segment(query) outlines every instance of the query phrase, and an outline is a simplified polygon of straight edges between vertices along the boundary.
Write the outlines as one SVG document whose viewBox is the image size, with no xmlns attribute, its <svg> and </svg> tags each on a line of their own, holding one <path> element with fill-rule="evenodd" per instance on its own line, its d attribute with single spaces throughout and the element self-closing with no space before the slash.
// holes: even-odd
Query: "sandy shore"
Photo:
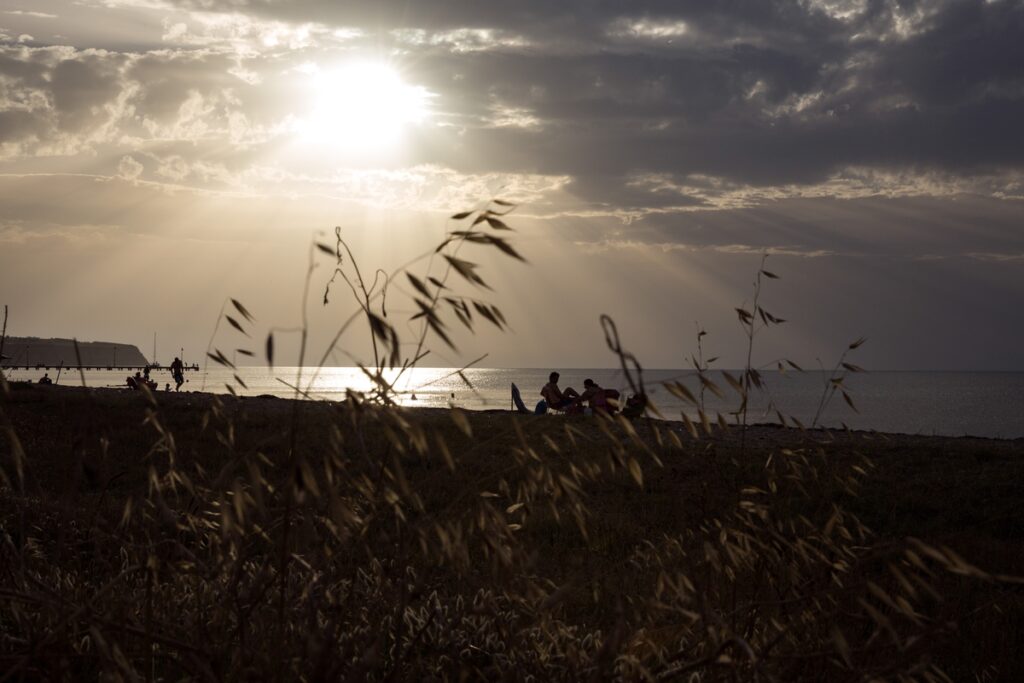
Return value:
<svg viewBox="0 0 1024 683">
<path fill-rule="evenodd" d="M 724 431 L 713 425 L 712 434 L 693 439 L 682 423 L 642 418 L 631 423 L 638 439 L 659 454 L 662 466 L 644 465 L 645 487 L 670 497 L 691 495 L 700 473 L 694 459 L 707 457 L 749 465 L 788 451 L 817 452 L 840 463 L 865 458 L 873 463 L 865 488 L 868 499 L 887 499 L 884 522 L 870 504 L 861 511 L 881 530 L 912 533 L 916 525 L 931 529 L 937 512 L 958 532 L 989 520 L 1000 528 L 1017 521 L 1024 536 L 1024 439 L 1005 440 L 969 437 L 947 437 L 832 430 L 805 431 L 768 424 Z M 152 409 L 168 432 L 174 434 L 180 451 L 194 454 L 201 462 L 216 463 L 219 445 L 205 425 L 214 413 L 231 422 L 240 448 L 254 448 L 278 458 L 293 446 L 289 436 L 293 426 L 299 435 L 298 446 L 313 453 L 326 448 L 332 426 L 339 421 L 339 404 L 265 397 L 235 397 L 195 392 L 156 392 L 153 405 L 140 391 L 12 384 L 4 405 L 11 426 L 23 446 L 29 462 L 27 479 L 44 490 L 57 484 L 41 473 L 58 471 L 74 451 L 102 438 L 107 445 L 104 469 L 132 468 L 150 449 L 158 434 L 145 420 Z M 508 449 L 522 445 L 521 439 L 540 452 L 548 441 L 564 440 L 567 426 L 580 438 L 583 449 L 599 449 L 612 432 L 629 444 L 631 437 L 617 424 L 607 434 L 598 418 L 520 415 L 509 411 L 464 411 L 474 438 L 466 438 L 446 408 L 399 408 L 404 420 L 438 433 L 471 453 L 475 467 L 497 466 L 505 461 Z M 9 443 L 2 443 L 0 453 L 9 457 Z"/>
<path fill-rule="evenodd" d="M 754 424 L 747 428 L 746 447 L 756 449 L 786 448 L 811 443 L 823 447 L 844 449 L 856 445 L 879 454 L 918 449 L 934 449 L 938 451 L 987 449 L 1001 453 L 1024 452 L 1024 438 L 1008 439 L 968 436 L 957 437 L 887 433 L 859 430 L 819 429 L 805 431 L 795 428 L 783 428 L 776 424 Z M 11 383 L 7 403 L 23 407 L 43 421 L 71 419 L 64 411 L 73 411 L 89 404 L 101 407 L 114 424 L 121 422 L 116 416 L 120 411 L 127 418 L 149 403 L 142 393 L 120 388 L 84 388 L 72 386 L 44 386 L 24 383 Z M 231 413 L 248 416 L 251 420 L 278 423 L 291 419 L 296 401 L 270 395 L 239 397 L 195 391 L 156 391 L 152 396 L 158 409 L 185 414 L 207 410 L 216 403 Z M 526 424 L 558 425 L 566 422 L 582 430 L 592 430 L 597 421 L 593 417 L 547 415 L 543 416 L 523 415 L 505 409 L 464 410 L 473 425 L 485 431 L 508 427 L 510 418 L 514 417 Z M 737 446 L 742 438 L 740 428 L 733 427 L 724 433 L 715 423 L 709 435 L 697 424 L 700 441 L 710 440 L 727 447 Z M 407 407 L 398 408 L 403 414 L 430 422 L 443 422 L 450 418 L 446 408 Z M 653 425 L 692 440 L 682 422 L 649 417 L 633 421 L 641 429 Z M 301 411 L 316 415 L 330 411 L 334 402 L 300 400 Z M 36 410 L 27 407 L 36 404 Z"/>
</svg>

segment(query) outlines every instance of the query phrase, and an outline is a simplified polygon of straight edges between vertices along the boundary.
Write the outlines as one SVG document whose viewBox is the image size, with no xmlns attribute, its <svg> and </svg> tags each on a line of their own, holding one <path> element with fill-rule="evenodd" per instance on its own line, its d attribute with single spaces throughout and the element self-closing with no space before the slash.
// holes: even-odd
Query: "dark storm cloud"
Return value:
<svg viewBox="0 0 1024 683">
<path fill-rule="evenodd" d="M 776 200 L 741 209 L 691 212 L 673 215 L 652 214 L 639 223 L 620 229 L 618 238 L 634 244 L 647 244 L 664 249 L 671 245 L 684 245 L 688 248 L 757 253 L 763 250 L 813 256 L 834 254 L 872 259 L 935 260 L 989 255 L 996 261 L 1024 258 L 1024 233 L 1020 229 L 1022 203 L 974 196 L 960 198 L 956 201 L 921 196 L 894 199 L 872 196 L 853 199 L 826 197 Z M 594 239 L 581 231 L 574 237 L 584 243 Z"/>
<path fill-rule="evenodd" d="M 967 174 L 990 169 L 1019 169 L 1024 158 L 1024 139 L 1018 124 L 1024 117 L 1024 5 L 1018 2 L 977 2 L 866 4 L 863 11 L 844 21 L 792 3 L 715 3 L 714 10 L 694 11 L 656 4 L 577 6 L 584 36 L 615 26 L 624 11 L 647 20 L 647 33 L 656 32 L 657 21 L 683 20 L 688 30 L 671 40 L 644 41 L 644 25 L 625 43 L 607 37 L 587 49 L 579 48 L 579 26 L 568 27 L 561 43 L 551 35 L 551 26 L 560 26 L 563 9 L 537 10 L 535 22 L 524 21 L 522 6 L 506 15 L 483 16 L 480 10 L 466 10 L 463 23 L 512 27 L 539 41 L 528 49 L 503 49 L 481 54 L 435 53 L 421 58 L 421 72 L 459 76 L 455 83 L 435 79 L 432 85 L 465 113 L 481 114 L 491 100 L 526 109 L 539 121 L 540 131 L 471 129 L 463 143 L 482 159 L 516 168 L 532 160 L 536 171 L 573 175 L 581 198 L 633 201 L 636 189 L 622 190 L 624 174 L 645 171 L 678 175 L 707 174 L 758 186 L 817 182 L 849 166 L 937 169 Z M 461 14 L 454 10 L 434 17 L 434 26 L 445 26 Z M 560 54 L 563 44 L 578 45 L 571 54 Z"/>
<path fill-rule="evenodd" d="M 602 37 L 609 21 L 623 17 L 637 17 L 698 22 L 709 30 L 731 35 L 742 33 L 799 35 L 827 30 L 830 25 L 828 17 L 817 11 L 808 11 L 803 5 L 812 3 L 773 2 L 769 0 L 731 0 L 713 3 L 686 3 L 675 0 L 645 0 L 634 2 L 615 0 L 567 0 L 560 2 L 529 0 L 521 2 L 480 2 L 473 0 L 445 0 L 426 2 L 412 2 L 408 0 L 388 0 L 339 3 L 331 0 L 304 0 L 281 2 L 270 0 L 178 0 L 172 4 L 182 7 L 225 12 L 239 12 L 296 22 L 318 22 L 371 29 L 419 28 L 436 31 L 464 28 L 495 28 L 524 34 L 537 39 L 573 43 Z"/>
</svg>

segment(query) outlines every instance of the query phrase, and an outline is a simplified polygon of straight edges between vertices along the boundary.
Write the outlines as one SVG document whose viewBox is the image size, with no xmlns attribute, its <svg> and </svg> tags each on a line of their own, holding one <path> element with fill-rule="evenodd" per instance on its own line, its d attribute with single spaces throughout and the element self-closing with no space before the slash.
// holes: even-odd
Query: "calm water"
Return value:
<svg viewBox="0 0 1024 683">
<path fill-rule="evenodd" d="M 847 376 L 846 385 L 860 413 L 855 413 L 837 393 L 823 413 L 823 424 L 891 432 L 958 436 L 969 435 L 1008 438 L 1024 437 L 1024 372 L 874 372 Z M 507 409 L 510 405 L 510 383 L 519 385 L 525 402 L 532 409 L 547 378 L 548 369 L 472 369 L 464 371 L 473 388 L 467 386 L 452 369 L 417 369 L 400 381 L 402 404 L 441 407 L 453 404 L 470 409 Z M 777 421 L 774 412 L 765 412 L 770 403 L 810 426 L 822 395 L 824 376 L 818 372 L 774 374 L 765 372 L 767 391 L 751 400 L 751 421 Z M 295 392 L 279 380 L 295 384 L 298 368 L 281 367 L 271 372 L 263 367 L 243 367 L 238 374 L 248 387 L 244 389 L 232 380 L 232 373 L 221 368 L 186 373 L 189 381 L 182 389 L 227 393 L 226 383 L 231 382 L 241 395 L 270 394 L 283 397 L 293 396 Z M 302 387 L 318 398 L 343 399 L 347 388 L 366 390 L 371 385 L 357 368 L 325 368 L 315 376 L 312 368 L 302 372 Z M 662 380 L 680 379 L 696 394 L 700 388 L 691 370 L 657 370 L 644 373 L 650 396 L 667 419 L 679 419 L 683 404 L 659 385 Z M 560 385 L 582 391 L 583 380 L 589 376 L 605 388 L 615 388 L 628 395 L 628 386 L 620 371 L 603 369 L 563 370 Z M 724 401 L 707 392 L 704 399 L 710 416 L 736 409 L 736 395 L 715 371 L 712 375 L 727 397 Z M 125 372 L 87 372 L 86 383 L 91 386 L 122 386 Z M 36 380 L 43 372 L 16 371 L 8 376 L 13 380 Z M 80 384 L 79 373 L 62 373 L 59 384 Z M 169 373 L 155 373 L 154 378 L 162 387 L 170 381 Z M 693 418 L 695 410 L 686 411 Z"/>
</svg>

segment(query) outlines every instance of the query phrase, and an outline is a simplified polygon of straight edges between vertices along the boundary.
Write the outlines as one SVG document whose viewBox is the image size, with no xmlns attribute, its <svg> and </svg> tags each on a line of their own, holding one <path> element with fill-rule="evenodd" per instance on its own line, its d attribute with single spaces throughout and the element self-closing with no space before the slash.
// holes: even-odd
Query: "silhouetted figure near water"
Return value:
<svg viewBox="0 0 1024 683">
<path fill-rule="evenodd" d="M 648 399 L 645 393 L 642 392 L 631 396 L 626 400 L 625 406 L 622 411 L 622 415 L 630 419 L 643 416 L 648 404 Z"/>
<path fill-rule="evenodd" d="M 609 400 L 619 398 L 619 391 L 612 389 L 604 389 L 595 382 L 589 378 L 583 381 L 585 389 L 580 398 L 581 403 L 585 401 L 589 403 L 589 407 L 593 413 L 602 412 L 608 414 L 614 414 L 617 410 L 617 406 Z"/>
<path fill-rule="evenodd" d="M 580 395 L 577 391 L 570 387 L 562 391 L 558 386 L 558 381 L 561 375 L 557 372 L 552 372 L 549 376 L 549 383 L 544 386 L 540 393 L 544 399 L 546 405 L 542 412 L 546 412 L 546 409 L 565 411 L 571 408 L 579 402 Z"/>
<path fill-rule="evenodd" d="M 181 360 L 177 357 L 175 357 L 170 367 L 172 376 L 176 384 L 175 388 L 176 392 L 180 390 L 180 386 L 184 383 L 183 364 Z"/>
<path fill-rule="evenodd" d="M 129 376 L 126 381 L 126 385 L 133 390 L 140 390 L 145 387 L 151 390 L 155 390 L 157 387 L 157 383 L 145 377 L 137 371 L 133 376 Z"/>
<path fill-rule="evenodd" d="M 42 379 L 41 377 L 38 381 L 39 384 L 44 385 L 51 385 L 54 384 L 52 380 L 47 372 Z"/>
</svg>

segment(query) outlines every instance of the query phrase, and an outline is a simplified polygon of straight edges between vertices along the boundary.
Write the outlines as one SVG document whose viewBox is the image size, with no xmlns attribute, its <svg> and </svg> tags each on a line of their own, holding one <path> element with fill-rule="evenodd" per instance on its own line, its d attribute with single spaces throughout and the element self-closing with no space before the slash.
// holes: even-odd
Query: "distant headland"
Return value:
<svg viewBox="0 0 1024 683">
<path fill-rule="evenodd" d="M 47 339 L 32 337 L 7 337 L 3 343 L 3 357 L 0 361 L 3 365 L 32 366 L 58 366 L 62 364 L 66 366 L 90 365 L 131 366 L 146 366 L 149 362 L 135 345 L 104 341 L 78 342 L 78 352 L 81 357 L 80 363 L 75 348 L 75 342 L 70 339 L 55 338 Z"/>
</svg>

